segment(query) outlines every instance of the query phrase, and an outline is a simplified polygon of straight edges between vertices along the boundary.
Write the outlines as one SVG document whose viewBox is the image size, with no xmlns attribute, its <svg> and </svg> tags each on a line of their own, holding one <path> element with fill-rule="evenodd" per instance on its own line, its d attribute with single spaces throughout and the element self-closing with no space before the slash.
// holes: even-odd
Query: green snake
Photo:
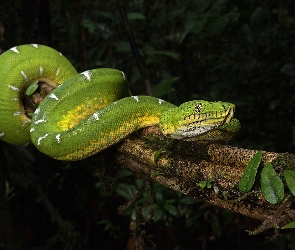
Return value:
<svg viewBox="0 0 295 250">
<path fill-rule="evenodd" d="M 150 96 L 131 96 L 128 87 L 128 82 L 124 73 L 118 70 L 105 68 L 89 70 L 78 74 L 73 66 L 62 54 L 47 46 L 34 44 L 28 44 L 11 48 L 0 56 L 0 84 L 1 88 L 0 103 L 0 137 L 3 141 L 17 145 L 26 145 L 32 142 L 40 151 L 56 159 L 63 160 L 77 160 L 82 159 L 101 151 L 125 138 L 130 134 L 141 128 L 155 125 L 159 126 L 164 135 L 178 139 L 188 139 L 206 135 L 210 131 L 219 131 L 223 127 L 236 134 L 240 127 L 238 120 L 233 118 L 235 105 L 227 102 L 211 102 L 200 100 L 189 101 L 178 107 L 166 101 Z M 45 83 L 54 88 L 43 100 L 35 110 L 31 119 L 23 102 L 26 91 L 30 86 L 37 83 Z"/>
</svg>

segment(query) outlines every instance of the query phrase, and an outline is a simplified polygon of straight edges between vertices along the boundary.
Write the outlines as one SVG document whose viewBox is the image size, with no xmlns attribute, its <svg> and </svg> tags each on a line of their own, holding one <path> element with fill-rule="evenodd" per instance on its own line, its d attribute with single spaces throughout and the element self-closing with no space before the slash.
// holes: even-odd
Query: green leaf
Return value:
<svg viewBox="0 0 295 250">
<path fill-rule="evenodd" d="M 211 188 L 212 187 L 212 183 L 214 180 L 214 178 L 209 178 L 211 179 L 202 181 L 198 184 L 202 189 L 206 187 L 207 188 Z"/>
<path fill-rule="evenodd" d="M 175 205 L 169 204 L 166 203 L 163 207 L 163 209 L 167 210 L 167 212 L 168 210 L 170 214 L 176 215 L 177 213 L 177 209 Z"/>
<path fill-rule="evenodd" d="M 119 40 L 115 42 L 114 43 L 114 44 L 118 52 L 127 53 L 129 53 L 131 50 L 130 44 L 128 42 L 120 40 Z"/>
<path fill-rule="evenodd" d="M 245 169 L 242 177 L 240 181 L 239 182 L 239 190 L 243 192 L 249 192 L 254 184 L 258 168 L 262 158 L 262 152 L 261 150 L 257 152 L 250 161 Z"/>
<path fill-rule="evenodd" d="M 154 209 L 154 214 L 156 221 L 160 220 L 163 216 L 163 210 L 161 209 Z"/>
<path fill-rule="evenodd" d="M 282 200 L 284 196 L 284 186 L 282 181 L 275 171 L 271 163 L 267 162 L 261 173 L 261 187 L 262 193 L 266 200 L 272 204 L 276 204 Z"/>
<path fill-rule="evenodd" d="M 144 20 L 146 19 L 144 15 L 140 13 L 128 13 L 127 16 L 128 20 Z"/>
<path fill-rule="evenodd" d="M 286 181 L 288 187 L 292 194 L 295 196 L 295 171 L 289 170 L 284 170 L 284 177 Z"/>
<path fill-rule="evenodd" d="M 265 21 L 270 17 L 270 13 L 268 9 L 260 6 L 253 11 L 252 17 L 251 15 L 250 20 L 251 28 L 254 29 L 265 29 Z"/>
<path fill-rule="evenodd" d="M 92 20 L 88 19 L 84 18 L 86 19 L 83 19 L 83 23 L 84 27 L 88 30 L 90 34 L 93 34 L 96 28 L 96 25 Z"/>
<path fill-rule="evenodd" d="M 117 192 L 117 193 L 123 197 L 127 200 L 130 200 L 132 197 L 133 196 L 132 193 L 126 191 L 122 189 L 118 189 Z"/>
<path fill-rule="evenodd" d="M 30 85 L 26 90 L 26 92 L 25 92 L 27 96 L 31 96 L 36 90 L 38 87 L 38 80 L 37 80 L 32 83 Z"/>
<path fill-rule="evenodd" d="M 187 20 L 184 23 L 184 31 L 181 36 L 180 38 L 180 42 L 182 42 L 189 33 L 199 34 L 203 29 L 207 23 L 209 15 L 201 15 L 193 13 L 189 13 L 188 16 Z"/>
<path fill-rule="evenodd" d="M 152 172 L 151 175 L 153 177 L 155 177 L 161 174 L 160 171 L 154 171 L 156 172 Z"/>
<path fill-rule="evenodd" d="M 135 174 L 131 171 L 127 169 L 122 169 L 124 170 L 119 171 L 116 177 L 117 178 L 119 179 L 122 178 L 128 177 L 133 175 Z"/>
<path fill-rule="evenodd" d="M 219 36 L 223 31 L 225 29 L 229 22 L 229 18 L 225 16 L 220 16 L 216 18 L 216 20 L 210 24 L 208 28 L 208 32 L 209 32 L 211 36 Z"/>
<path fill-rule="evenodd" d="M 160 156 L 160 155 L 164 149 L 170 146 L 175 140 L 176 139 L 171 139 L 169 142 L 164 145 L 164 147 L 163 147 L 156 152 L 155 151 L 154 158 L 154 162 L 156 162 Z"/>
<path fill-rule="evenodd" d="M 211 181 L 207 181 L 206 188 L 210 189 L 212 186 L 212 182 Z"/>
<path fill-rule="evenodd" d="M 112 33 L 110 29 L 104 24 L 98 23 L 86 18 L 83 19 L 83 24 L 86 29 L 87 29 L 90 34 L 94 34 L 95 32 L 95 30 L 97 30 L 99 31 L 101 36 L 106 40 L 112 35 Z"/>
<path fill-rule="evenodd" d="M 96 16 L 107 18 L 112 20 L 113 21 L 118 21 L 119 19 L 119 17 L 113 12 L 99 11 L 100 12 L 96 12 Z"/>
<path fill-rule="evenodd" d="M 207 183 L 207 181 L 205 180 L 203 181 L 202 181 L 198 184 L 202 189 L 206 187 Z"/>
<path fill-rule="evenodd" d="M 172 77 L 168 79 L 166 79 L 162 81 L 158 84 L 152 87 L 154 88 L 152 89 L 155 96 L 158 97 L 174 92 L 175 89 L 171 86 L 171 85 L 180 78 L 177 77 Z"/>
<path fill-rule="evenodd" d="M 294 74 L 294 65 L 290 63 L 286 63 L 280 70 L 280 73 L 284 74 L 291 77 L 294 76 L 295 72 Z"/>
<path fill-rule="evenodd" d="M 155 54 L 164 55 L 171 58 L 172 59 L 179 60 L 181 58 L 181 54 L 175 52 L 165 51 L 155 51 L 151 53 Z"/>
<path fill-rule="evenodd" d="M 294 229 L 295 227 L 295 221 L 293 221 L 291 222 L 286 225 L 281 228 L 283 229 Z"/>
<path fill-rule="evenodd" d="M 163 149 L 159 149 L 161 150 L 156 151 L 154 155 L 154 162 L 156 162 L 160 156 L 161 153 Z"/>
</svg>

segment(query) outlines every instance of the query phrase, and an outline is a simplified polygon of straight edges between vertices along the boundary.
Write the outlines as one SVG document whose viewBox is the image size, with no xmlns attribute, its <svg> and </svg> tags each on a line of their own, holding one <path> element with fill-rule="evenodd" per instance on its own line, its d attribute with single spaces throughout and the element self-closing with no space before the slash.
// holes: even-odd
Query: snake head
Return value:
<svg viewBox="0 0 295 250">
<path fill-rule="evenodd" d="M 230 123 L 234 115 L 235 105 L 227 102 L 211 102 L 200 100 L 195 100 L 184 103 L 178 107 L 169 110 L 163 113 L 160 119 L 160 127 L 163 133 L 168 136 L 175 139 L 188 139 L 199 136 L 212 130 L 217 129 L 222 125 Z"/>
</svg>

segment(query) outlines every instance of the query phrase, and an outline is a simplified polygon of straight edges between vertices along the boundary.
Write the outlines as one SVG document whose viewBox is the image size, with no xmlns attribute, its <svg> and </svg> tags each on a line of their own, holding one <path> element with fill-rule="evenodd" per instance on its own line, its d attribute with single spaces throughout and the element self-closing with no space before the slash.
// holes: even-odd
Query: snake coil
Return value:
<svg viewBox="0 0 295 250">
<path fill-rule="evenodd" d="M 201 100 L 190 101 L 177 107 L 170 103 L 154 97 L 146 96 L 131 96 L 128 87 L 128 82 L 124 73 L 118 70 L 105 68 L 89 70 L 78 74 L 69 61 L 60 53 L 53 49 L 43 45 L 29 44 L 11 48 L 0 56 L 0 84 L 2 91 L 0 98 L 0 137 L 3 141 L 17 145 L 25 145 L 31 142 L 42 152 L 54 158 L 62 160 L 78 160 L 94 154 L 116 143 L 140 128 L 155 125 L 159 125 L 163 133 L 177 139 L 185 139 L 202 135 L 226 125 L 233 133 L 239 130 L 239 121 L 233 118 L 234 112 L 234 105 L 226 102 L 209 102 Z M 44 83 L 54 89 L 46 96 L 38 107 L 34 107 L 35 110 L 31 120 L 27 106 L 23 104 L 26 97 L 32 94 L 27 90 L 35 86 L 34 90 Z"/>
</svg>

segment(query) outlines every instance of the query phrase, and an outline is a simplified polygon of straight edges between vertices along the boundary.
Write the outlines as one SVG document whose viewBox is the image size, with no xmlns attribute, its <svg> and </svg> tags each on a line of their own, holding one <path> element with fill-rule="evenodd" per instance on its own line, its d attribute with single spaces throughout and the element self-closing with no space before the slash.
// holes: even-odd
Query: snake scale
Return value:
<svg viewBox="0 0 295 250">
<path fill-rule="evenodd" d="M 61 160 L 79 160 L 94 154 L 118 142 L 133 132 L 141 128 L 154 125 L 158 125 L 161 129 L 163 134 L 178 139 L 187 139 L 206 134 L 208 131 L 217 130 L 225 126 L 234 133 L 238 131 L 240 125 L 237 119 L 233 118 L 235 105 L 227 102 L 211 102 L 200 100 L 189 101 L 178 107 L 166 101 L 150 96 L 131 96 L 128 87 L 128 82 L 124 73 L 118 70 L 106 68 L 88 70 L 79 74 L 68 60 L 59 52 L 47 46 L 34 44 L 28 44 L 14 47 L 0 55 L 0 85 L 1 89 L 0 102 L 0 138 L 4 141 L 16 145 L 26 145 L 32 142 L 40 151 L 54 158 Z M 36 107 L 31 119 L 23 102 L 28 87 L 37 82 L 49 84 L 54 90 L 47 95 L 38 107 Z"/>
</svg>

